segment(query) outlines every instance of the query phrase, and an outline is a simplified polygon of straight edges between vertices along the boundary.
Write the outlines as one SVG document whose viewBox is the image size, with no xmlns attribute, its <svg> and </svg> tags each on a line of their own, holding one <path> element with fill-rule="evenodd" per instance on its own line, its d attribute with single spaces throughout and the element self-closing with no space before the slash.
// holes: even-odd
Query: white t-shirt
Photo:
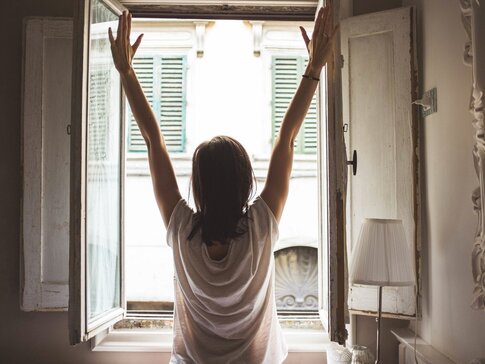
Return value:
<svg viewBox="0 0 485 364">
<path fill-rule="evenodd" d="M 278 237 L 278 227 L 276 219 L 262 198 L 258 197 L 249 208 L 246 233 L 230 241 L 227 254 L 222 260 L 216 261 L 210 258 L 206 245 L 201 240 L 200 230 L 191 240 L 187 239 L 192 229 L 193 212 L 184 199 L 180 200 L 174 209 L 167 230 L 167 243 L 172 247 L 175 269 L 175 305 L 173 349 L 170 363 L 201 363 L 219 364 L 239 363 L 258 364 L 262 363 L 275 364 L 282 363 L 287 355 L 287 347 L 277 317 L 274 293 L 274 262 L 273 249 Z"/>
</svg>

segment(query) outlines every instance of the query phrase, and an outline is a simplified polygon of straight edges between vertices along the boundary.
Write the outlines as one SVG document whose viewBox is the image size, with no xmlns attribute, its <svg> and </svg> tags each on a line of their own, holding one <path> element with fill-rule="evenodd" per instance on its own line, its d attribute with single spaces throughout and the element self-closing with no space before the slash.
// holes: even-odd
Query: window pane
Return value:
<svg viewBox="0 0 485 364">
<path fill-rule="evenodd" d="M 120 250 L 121 234 L 120 223 L 121 201 L 121 169 L 120 138 L 121 134 L 120 93 L 120 79 L 112 61 L 109 41 L 107 35 L 108 27 L 117 28 L 116 22 L 119 17 L 98 0 L 91 0 L 91 16 L 89 60 L 87 147 L 87 162 L 86 171 L 87 185 L 86 210 L 87 260 L 87 312 L 88 322 L 105 312 L 120 305 Z"/>
</svg>

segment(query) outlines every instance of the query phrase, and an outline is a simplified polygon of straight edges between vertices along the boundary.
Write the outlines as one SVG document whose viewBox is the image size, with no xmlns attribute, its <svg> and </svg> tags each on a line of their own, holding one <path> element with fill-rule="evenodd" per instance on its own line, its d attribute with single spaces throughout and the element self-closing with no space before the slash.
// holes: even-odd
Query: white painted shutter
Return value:
<svg viewBox="0 0 485 364">
<path fill-rule="evenodd" d="M 25 22 L 23 97 L 23 148 L 22 238 L 23 242 L 22 261 L 22 288 L 21 309 L 28 311 L 66 310 L 68 304 L 69 292 L 68 288 L 69 234 L 69 160 L 70 138 L 67 131 L 71 115 L 71 70 L 72 48 L 72 21 L 67 19 L 43 18 L 32 18 Z"/>
<path fill-rule="evenodd" d="M 417 245 L 415 216 L 417 212 L 415 195 L 417 178 L 415 126 L 412 110 L 413 61 L 412 8 L 401 8 L 393 10 L 345 19 L 341 24 L 341 43 L 344 60 L 343 76 L 343 119 L 349 126 L 346 138 L 350 160 L 355 149 L 358 154 L 357 176 L 349 175 L 347 221 L 347 237 L 350 248 L 355 246 L 363 218 L 383 218 L 402 219 L 410 247 L 414 252 Z M 414 316 L 416 311 L 413 287 L 385 287 L 383 291 L 383 312 L 397 315 Z M 377 311 L 377 287 L 352 285 L 349 294 L 349 308 L 357 313 L 373 312 Z"/>
</svg>

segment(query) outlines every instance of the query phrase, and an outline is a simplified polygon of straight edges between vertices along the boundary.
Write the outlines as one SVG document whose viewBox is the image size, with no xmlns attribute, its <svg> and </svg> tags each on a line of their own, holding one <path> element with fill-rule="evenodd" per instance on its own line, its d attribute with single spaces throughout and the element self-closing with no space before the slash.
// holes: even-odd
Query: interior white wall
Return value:
<svg viewBox="0 0 485 364">
<path fill-rule="evenodd" d="M 471 87 L 471 69 L 462 63 L 463 48 L 466 36 L 460 19 L 459 0 L 405 0 L 403 5 L 416 5 L 418 9 L 418 36 L 421 76 L 421 90 L 437 87 L 438 95 L 438 112 L 422 121 L 421 131 L 423 174 L 423 283 L 422 320 L 418 326 L 418 333 L 437 349 L 458 363 L 466 363 L 477 357 L 485 357 L 485 313 L 472 310 L 471 305 L 473 287 L 471 265 L 471 252 L 477 218 L 473 211 L 471 199 L 471 192 L 478 184 L 472 161 L 473 134 L 474 130 L 471 124 L 472 115 L 467 111 Z"/>
<path fill-rule="evenodd" d="M 467 110 L 471 87 L 471 68 L 464 66 L 462 60 L 463 48 L 466 37 L 461 21 L 458 0 L 402 0 L 402 6 L 413 5 L 417 6 L 417 26 L 419 85 L 421 90 L 438 87 L 438 112 L 424 119 L 420 126 L 422 192 L 421 207 L 423 219 L 422 240 L 422 319 L 418 324 L 418 333 L 437 349 L 458 363 L 467 363 L 474 358 L 485 357 L 485 312 L 478 312 L 470 309 L 473 287 L 471 268 L 471 255 L 473 239 L 477 218 L 473 211 L 470 193 L 478 184 L 473 166 L 472 153 L 474 129 L 471 124 L 472 116 Z M 375 323 L 372 317 L 357 317 L 356 322 L 356 343 L 375 347 Z M 397 362 L 397 344 L 389 335 L 389 330 L 405 322 L 384 320 L 384 353 L 385 362 Z M 379 0 L 353 0 L 354 15 L 382 10 L 392 5 Z M 393 6 L 400 6 L 399 2 L 392 1 Z"/>
</svg>

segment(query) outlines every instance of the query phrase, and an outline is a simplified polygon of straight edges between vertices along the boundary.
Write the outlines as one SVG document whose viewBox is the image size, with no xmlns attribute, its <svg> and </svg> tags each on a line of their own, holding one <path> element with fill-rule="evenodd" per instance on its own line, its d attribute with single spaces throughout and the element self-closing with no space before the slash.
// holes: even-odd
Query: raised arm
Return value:
<svg viewBox="0 0 485 364">
<path fill-rule="evenodd" d="M 143 35 L 140 35 L 133 45 L 130 44 L 131 22 L 131 15 L 126 11 L 119 17 L 117 36 L 115 40 L 110 27 L 108 34 L 111 45 L 112 54 L 115 65 L 120 74 L 122 85 L 136 121 L 147 146 L 149 163 L 153 187 L 157 203 L 166 227 L 168 225 L 173 209 L 181 197 L 174 172 L 164 139 L 155 116 L 145 96 L 140 84 L 132 67 L 132 60 L 135 53 L 140 44 Z"/>
<path fill-rule="evenodd" d="M 297 90 L 282 121 L 280 131 L 275 143 L 271 158 L 266 182 L 261 196 L 272 211 L 278 221 L 280 220 L 288 194 L 294 151 L 294 142 L 307 113 L 317 86 L 321 71 L 332 52 L 332 43 L 336 29 L 331 29 L 332 19 L 332 9 L 328 6 L 319 10 L 315 23 L 312 39 L 309 39 L 304 28 L 300 27 L 303 37 L 309 53 L 309 60 L 308 65 Z"/>
</svg>

